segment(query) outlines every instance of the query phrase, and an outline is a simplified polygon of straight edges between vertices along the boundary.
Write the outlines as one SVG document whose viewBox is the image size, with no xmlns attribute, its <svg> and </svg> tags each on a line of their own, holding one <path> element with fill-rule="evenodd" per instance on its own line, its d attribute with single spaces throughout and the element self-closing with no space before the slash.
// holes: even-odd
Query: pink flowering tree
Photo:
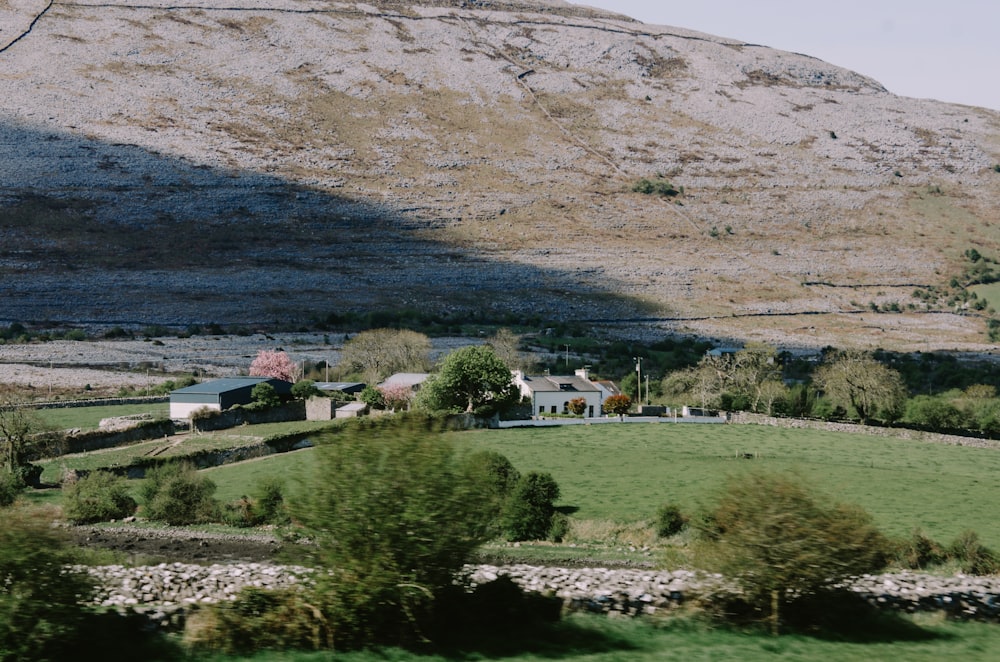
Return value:
<svg viewBox="0 0 1000 662">
<path fill-rule="evenodd" d="M 408 409 L 411 400 L 414 394 L 411 386 L 404 384 L 389 384 L 377 387 L 383 398 L 386 408 L 395 411 Z"/>
<path fill-rule="evenodd" d="M 251 364 L 248 375 L 275 378 L 294 383 L 297 379 L 298 373 L 298 367 L 288 356 L 284 351 L 276 350 L 261 350 Z"/>
</svg>

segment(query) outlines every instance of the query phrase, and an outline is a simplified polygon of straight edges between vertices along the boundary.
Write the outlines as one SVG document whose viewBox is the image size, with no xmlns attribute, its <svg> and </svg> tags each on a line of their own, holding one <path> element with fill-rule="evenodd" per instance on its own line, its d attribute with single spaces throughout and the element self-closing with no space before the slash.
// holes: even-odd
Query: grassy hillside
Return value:
<svg viewBox="0 0 1000 662">
<path fill-rule="evenodd" d="M 12 156 L 0 200 L 0 274 L 7 285 L 3 313 L 15 320 L 84 320 L 93 323 L 299 325 L 335 312 L 404 309 L 601 322 L 614 331 L 631 319 L 655 319 L 655 330 L 817 347 L 852 344 L 914 350 L 987 348 L 984 316 L 954 314 L 953 307 L 913 297 L 961 276 L 965 251 L 1000 257 L 994 214 L 1000 202 L 1000 113 L 893 96 L 876 81 L 817 59 L 670 26 L 653 26 L 563 3 L 347 2 L 312 5 L 276 0 L 266 7 L 81 5 L 22 0 L 3 13 L 13 42 L 0 59 L 0 140 Z"/>
</svg>

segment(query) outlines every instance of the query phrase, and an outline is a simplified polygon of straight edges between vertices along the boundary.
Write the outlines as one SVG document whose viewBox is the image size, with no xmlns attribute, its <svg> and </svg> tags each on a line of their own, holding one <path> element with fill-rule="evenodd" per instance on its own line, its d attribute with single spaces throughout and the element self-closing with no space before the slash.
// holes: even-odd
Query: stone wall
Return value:
<svg viewBox="0 0 1000 662">
<path fill-rule="evenodd" d="M 743 412 L 735 412 L 730 415 L 730 422 L 736 424 L 751 424 L 790 428 L 812 429 L 923 441 L 981 448 L 1000 449 L 1000 441 L 972 436 L 952 435 L 904 428 L 884 427 L 805 419 L 771 417 L 766 415 Z"/>
<path fill-rule="evenodd" d="M 244 424 L 259 424 L 306 420 L 306 411 L 304 401 L 296 400 L 280 405 L 260 410 L 235 407 L 219 413 L 212 412 L 210 416 L 191 419 L 193 428 L 202 432 L 231 428 Z"/>
<path fill-rule="evenodd" d="M 506 576 L 526 591 L 557 596 L 567 609 L 634 616 L 662 613 L 694 598 L 707 599 L 731 590 L 724 577 L 687 570 L 667 570 L 545 567 L 526 565 L 477 565 L 464 568 L 470 588 Z M 145 613 L 160 626 L 175 628 L 183 625 L 184 612 L 193 606 L 234 599 L 244 586 L 272 589 L 300 586 L 309 582 L 310 570 L 302 567 L 255 563 L 201 566 L 176 563 L 142 567 L 98 566 L 86 568 L 101 586 L 95 602 L 102 606 L 121 610 L 130 609 Z M 905 572 L 892 574 L 867 575 L 854 579 L 845 586 L 876 607 L 904 612 L 939 611 L 954 619 L 1000 622 L 1000 577 L 939 576 Z"/>
<path fill-rule="evenodd" d="M 140 441 L 175 435 L 176 429 L 173 422 L 169 420 L 154 420 L 139 423 L 132 427 L 110 431 L 104 430 L 74 431 L 65 436 L 64 453 L 78 453 L 126 445 Z"/>
</svg>

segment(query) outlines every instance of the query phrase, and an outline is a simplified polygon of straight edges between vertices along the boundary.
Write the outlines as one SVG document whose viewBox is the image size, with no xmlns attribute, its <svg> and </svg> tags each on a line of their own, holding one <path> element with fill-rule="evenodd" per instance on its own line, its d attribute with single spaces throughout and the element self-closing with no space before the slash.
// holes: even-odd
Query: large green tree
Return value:
<svg viewBox="0 0 1000 662">
<path fill-rule="evenodd" d="M 817 369 L 813 376 L 813 385 L 834 404 L 855 412 L 863 425 L 876 415 L 891 421 L 900 415 L 907 396 L 906 388 L 899 373 L 875 359 L 870 352 L 858 350 L 837 351 L 830 359 Z"/>
<path fill-rule="evenodd" d="M 481 416 L 489 416 L 505 410 L 519 402 L 519 392 L 513 382 L 510 370 L 489 345 L 470 345 L 451 352 L 443 361 L 439 370 L 424 383 L 417 396 L 417 407 L 431 411 L 466 412 Z"/>
</svg>

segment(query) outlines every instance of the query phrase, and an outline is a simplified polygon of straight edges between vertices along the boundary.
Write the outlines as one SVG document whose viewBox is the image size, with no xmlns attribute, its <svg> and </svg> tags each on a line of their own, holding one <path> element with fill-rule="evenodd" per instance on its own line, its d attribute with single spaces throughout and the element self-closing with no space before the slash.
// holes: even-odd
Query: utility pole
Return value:
<svg viewBox="0 0 1000 662">
<path fill-rule="evenodd" d="M 638 399 L 640 406 L 642 403 L 642 380 L 641 365 L 642 357 L 634 357 L 634 361 L 636 362 L 637 380 L 637 393 Z"/>
<path fill-rule="evenodd" d="M 565 350 L 565 360 L 567 368 L 568 370 L 569 362 L 569 344 L 564 344 Z"/>
</svg>

